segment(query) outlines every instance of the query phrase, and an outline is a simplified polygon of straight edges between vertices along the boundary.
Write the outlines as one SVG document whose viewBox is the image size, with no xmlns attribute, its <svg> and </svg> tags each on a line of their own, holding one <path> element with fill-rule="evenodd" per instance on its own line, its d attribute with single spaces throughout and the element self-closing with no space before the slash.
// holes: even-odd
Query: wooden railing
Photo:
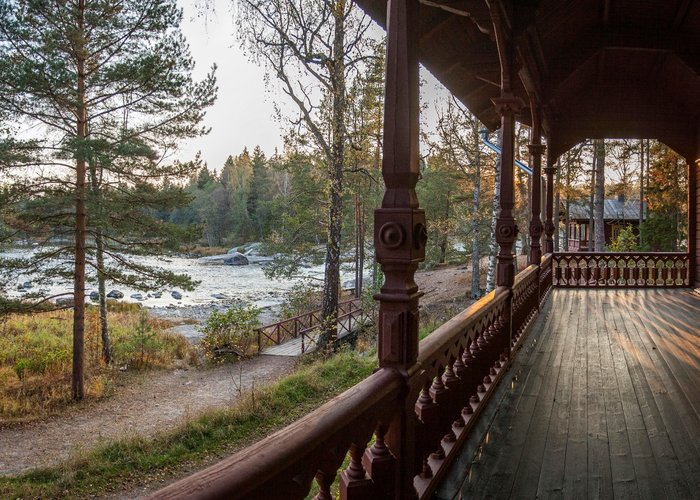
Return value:
<svg viewBox="0 0 700 500">
<path fill-rule="evenodd" d="M 574 253 L 555 253 L 553 257 L 554 287 L 591 288 L 644 288 L 661 287 L 668 288 L 690 286 L 690 259 L 688 253 L 644 253 L 634 252 L 618 253 L 578 252 Z"/>
<path fill-rule="evenodd" d="M 182 480 L 154 494 L 152 498 L 219 498 L 300 499 L 306 497 L 315 478 L 319 489 L 316 499 L 330 499 L 333 484 L 345 458 L 350 465 L 338 475 L 340 499 L 389 498 L 430 498 L 449 467 L 506 370 L 529 325 L 537 315 L 540 300 L 549 291 L 548 268 L 532 265 L 519 274 L 512 289 L 500 288 L 490 293 L 441 326 L 420 343 L 418 361 L 406 372 L 384 368 L 288 427 L 211 467 Z M 551 256 L 544 256 L 542 264 L 551 263 Z"/>
<path fill-rule="evenodd" d="M 261 327 L 256 330 L 257 336 L 258 352 L 267 345 L 279 345 L 286 341 L 300 337 L 302 341 L 301 353 L 305 353 L 315 342 L 315 333 L 321 325 L 321 311 L 318 309 Z M 338 302 L 338 336 L 341 337 L 350 333 L 358 321 L 364 319 L 360 298 L 353 298 Z"/>
</svg>

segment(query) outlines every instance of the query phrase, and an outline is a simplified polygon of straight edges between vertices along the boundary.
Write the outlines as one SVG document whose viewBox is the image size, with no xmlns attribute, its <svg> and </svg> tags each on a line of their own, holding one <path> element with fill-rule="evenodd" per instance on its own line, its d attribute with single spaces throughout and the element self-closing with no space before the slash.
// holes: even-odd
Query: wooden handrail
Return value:
<svg viewBox="0 0 700 500">
<path fill-rule="evenodd" d="M 150 498 L 236 498 L 305 499 L 315 476 L 325 499 L 344 459 L 349 455 L 350 467 L 340 473 L 341 498 L 351 499 L 380 498 L 401 499 L 400 477 L 410 477 L 419 499 L 428 499 L 448 469 L 509 365 L 512 354 L 538 310 L 538 300 L 549 288 L 549 284 L 541 279 L 547 270 L 533 265 L 518 274 L 512 289 L 501 287 L 488 294 L 442 325 L 420 343 L 417 362 L 405 372 L 389 368 L 383 368 L 298 421 L 215 465 L 156 492 Z M 411 469 L 401 470 L 396 459 L 400 453 L 412 459 L 401 461 Z M 373 434 L 377 440 L 371 448 L 366 447 Z M 542 263 L 547 263 L 551 256 L 544 256 Z M 347 315 L 357 314 L 358 310 L 351 310 Z"/>
<path fill-rule="evenodd" d="M 200 499 L 237 498 L 281 499 L 304 498 L 317 471 L 328 467 L 324 462 L 331 462 L 337 468 L 343 460 L 351 444 L 360 444 L 364 447 L 378 426 L 387 425 L 393 414 L 398 411 L 397 401 L 403 384 L 403 378 L 396 370 L 382 369 L 328 402 L 313 412 L 278 432 L 202 471 L 198 472 L 155 493 L 150 498 L 171 499 L 196 498 Z"/>
</svg>

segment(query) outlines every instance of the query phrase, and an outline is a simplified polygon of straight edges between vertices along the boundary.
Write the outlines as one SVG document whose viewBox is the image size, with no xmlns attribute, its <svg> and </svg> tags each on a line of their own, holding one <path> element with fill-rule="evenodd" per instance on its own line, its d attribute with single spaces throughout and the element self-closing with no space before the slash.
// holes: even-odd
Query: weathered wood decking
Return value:
<svg viewBox="0 0 700 500">
<path fill-rule="evenodd" d="M 456 464 L 439 491 L 438 498 L 630 498 L 700 498 L 700 298 L 688 290 L 555 290 L 552 294 L 506 378 L 490 405 L 482 431 Z"/>
</svg>

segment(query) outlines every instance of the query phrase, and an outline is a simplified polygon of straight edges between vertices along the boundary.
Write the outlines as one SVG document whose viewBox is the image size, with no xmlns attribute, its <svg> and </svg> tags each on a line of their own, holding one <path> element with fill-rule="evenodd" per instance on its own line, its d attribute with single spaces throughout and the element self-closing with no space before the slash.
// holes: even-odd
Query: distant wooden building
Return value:
<svg viewBox="0 0 700 500">
<path fill-rule="evenodd" d="M 619 232 L 629 224 L 637 235 L 639 230 L 639 200 L 635 199 L 626 200 L 623 196 L 616 199 L 604 199 L 604 221 L 606 246 L 619 236 Z M 584 202 L 571 202 L 569 209 L 569 224 L 565 229 L 568 233 L 568 251 L 589 251 L 589 243 L 591 236 L 589 225 L 591 212 L 590 201 Z"/>
</svg>

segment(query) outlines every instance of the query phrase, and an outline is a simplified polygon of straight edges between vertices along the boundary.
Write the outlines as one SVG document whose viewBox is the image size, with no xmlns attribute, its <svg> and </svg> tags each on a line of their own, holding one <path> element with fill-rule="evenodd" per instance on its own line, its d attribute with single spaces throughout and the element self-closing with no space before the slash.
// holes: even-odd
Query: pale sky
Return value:
<svg viewBox="0 0 700 500">
<path fill-rule="evenodd" d="M 201 150 L 203 159 L 210 168 L 220 169 L 229 155 L 239 154 L 246 146 L 251 150 L 258 144 L 268 156 L 274 153 L 276 147 L 281 150 L 283 124 L 278 123 L 274 117 L 274 99 L 281 99 L 284 104 L 284 94 L 279 94 L 273 78 L 270 88 L 266 90 L 264 69 L 249 61 L 236 38 L 230 0 L 207 0 L 216 6 L 216 12 L 204 16 L 196 6 L 203 5 L 206 0 L 178 0 L 184 11 L 182 29 L 190 45 L 191 52 L 196 62 L 195 78 L 201 79 L 214 62 L 217 66 L 218 99 L 207 113 L 204 124 L 212 129 L 208 135 L 183 143 L 177 157 L 183 160 L 192 159 L 197 151 Z M 424 101 L 428 103 L 427 123 L 434 122 L 434 103 L 445 91 L 429 73 L 423 70 L 421 76 L 428 83 L 422 87 Z"/>
<path fill-rule="evenodd" d="M 206 136 L 183 143 L 178 157 L 185 160 L 193 158 L 197 151 L 201 150 L 203 158 L 211 168 L 220 169 L 228 156 L 239 154 L 246 145 L 251 149 L 259 145 L 267 155 L 273 154 L 276 147 L 281 147 L 280 126 L 273 118 L 273 96 L 265 88 L 263 69 L 248 61 L 235 38 L 233 15 L 229 8 L 230 3 L 224 0 L 217 2 L 215 14 L 199 15 L 195 5 L 203 3 L 196 0 L 178 0 L 184 11 L 182 29 L 189 43 L 192 55 L 196 63 L 195 77 L 200 80 L 214 62 L 218 64 L 217 81 L 219 89 L 217 101 L 208 111 L 205 120 L 205 125 L 211 128 L 211 132 Z"/>
</svg>

